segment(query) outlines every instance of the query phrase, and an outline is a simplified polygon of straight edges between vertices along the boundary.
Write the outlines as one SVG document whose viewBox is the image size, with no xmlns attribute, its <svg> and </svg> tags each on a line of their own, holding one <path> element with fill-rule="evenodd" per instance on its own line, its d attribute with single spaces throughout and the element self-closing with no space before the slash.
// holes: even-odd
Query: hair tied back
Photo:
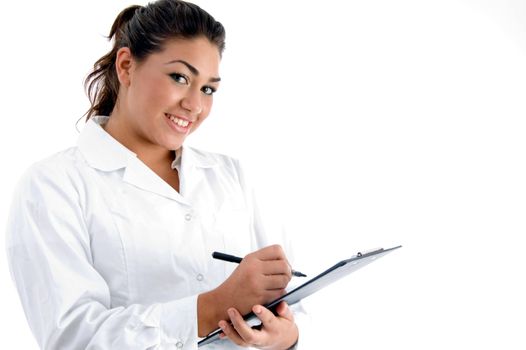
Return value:
<svg viewBox="0 0 526 350">
<path fill-rule="evenodd" d="M 133 17 L 138 9 L 143 7 L 139 5 L 133 5 L 126 8 L 119 13 L 114 22 L 111 28 L 108 38 L 110 40 L 115 37 L 116 43 L 121 38 L 121 34 L 124 29 L 124 27 Z"/>
</svg>

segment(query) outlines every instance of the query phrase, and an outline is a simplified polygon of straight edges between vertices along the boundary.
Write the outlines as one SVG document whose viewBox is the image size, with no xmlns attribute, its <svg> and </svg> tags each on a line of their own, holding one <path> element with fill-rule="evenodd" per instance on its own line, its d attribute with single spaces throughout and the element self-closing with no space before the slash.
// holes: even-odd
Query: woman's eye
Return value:
<svg viewBox="0 0 526 350">
<path fill-rule="evenodd" d="M 186 84 L 188 83 L 188 79 L 183 75 L 178 73 L 173 73 L 169 76 L 176 82 L 182 84 Z"/>
<path fill-rule="evenodd" d="M 205 86 L 202 88 L 202 92 L 206 94 L 207 95 L 211 95 L 216 92 L 216 89 L 213 88 L 209 86 Z"/>
</svg>

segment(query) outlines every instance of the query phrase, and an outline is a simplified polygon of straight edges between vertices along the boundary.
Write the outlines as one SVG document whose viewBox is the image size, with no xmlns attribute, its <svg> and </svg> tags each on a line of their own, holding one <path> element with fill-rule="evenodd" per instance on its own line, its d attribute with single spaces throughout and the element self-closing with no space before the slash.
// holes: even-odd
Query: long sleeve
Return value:
<svg viewBox="0 0 526 350">
<path fill-rule="evenodd" d="M 47 168 L 34 170 L 27 173 L 15 192 L 7 228 L 7 252 L 12 277 L 17 287 L 28 322 L 41 348 L 48 349 L 197 349 L 197 326 L 196 295 L 168 302 L 145 305 L 134 304 L 127 306 L 112 307 L 112 300 L 107 283 L 93 266 L 93 255 L 90 248 L 90 238 L 79 193 L 82 189 L 76 186 L 65 171 Z"/>
</svg>

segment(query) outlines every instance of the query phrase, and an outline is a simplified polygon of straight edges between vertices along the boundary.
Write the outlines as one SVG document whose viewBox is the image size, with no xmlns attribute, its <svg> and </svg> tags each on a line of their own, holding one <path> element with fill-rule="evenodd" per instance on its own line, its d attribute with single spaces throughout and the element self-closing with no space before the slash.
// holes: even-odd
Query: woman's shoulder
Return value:
<svg viewBox="0 0 526 350">
<path fill-rule="evenodd" d="M 83 163 L 81 155 L 77 147 L 71 147 L 55 153 L 38 160 L 33 163 L 27 168 L 26 173 L 37 173 L 43 175 L 47 173 L 52 173 L 56 175 L 61 172 L 71 171 L 73 169 L 77 168 L 80 163 Z"/>
<path fill-rule="evenodd" d="M 27 167 L 20 178 L 17 187 L 20 192 L 26 189 L 34 189 L 43 185 L 55 185 L 59 187 L 67 187 L 69 183 L 75 182 L 75 179 L 79 177 L 80 168 L 84 162 L 79 152 L 77 147 L 71 147 L 48 156 L 33 163 Z"/>
</svg>

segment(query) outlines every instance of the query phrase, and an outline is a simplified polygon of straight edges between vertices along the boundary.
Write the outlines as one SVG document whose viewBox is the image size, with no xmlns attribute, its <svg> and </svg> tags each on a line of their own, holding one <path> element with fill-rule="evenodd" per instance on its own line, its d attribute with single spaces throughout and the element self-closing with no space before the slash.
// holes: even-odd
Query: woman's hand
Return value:
<svg viewBox="0 0 526 350">
<path fill-rule="evenodd" d="M 226 311 L 232 308 L 243 314 L 249 313 L 255 305 L 265 304 L 285 294 L 285 289 L 291 278 L 291 268 L 282 249 L 279 245 L 272 245 L 246 255 L 230 276 L 219 286 L 214 290 L 199 295 L 198 302 L 198 336 L 204 336 L 216 327 L 218 321 L 230 318 Z"/>
<path fill-rule="evenodd" d="M 215 290 L 222 305 L 225 305 L 224 312 L 229 308 L 234 308 L 243 314 L 249 313 L 254 305 L 265 304 L 285 294 L 285 289 L 291 279 L 291 268 L 282 249 L 279 245 L 273 245 L 261 249 L 245 256 L 239 265 L 227 279 Z"/>
<path fill-rule="evenodd" d="M 261 329 L 255 329 L 250 327 L 243 319 L 240 313 L 232 307 L 228 311 L 231 324 L 224 320 L 219 321 L 219 326 L 223 332 L 220 336 L 222 338 L 227 337 L 236 344 L 242 346 L 250 346 L 270 350 L 281 350 L 288 349 L 294 345 L 298 339 L 299 333 L 291 311 L 285 302 L 281 302 L 277 307 L 277 317 L 271 311 L 260 305 L 256 305 L 251 309 L 261 321 L 262 325 Z"/>
</svg>

